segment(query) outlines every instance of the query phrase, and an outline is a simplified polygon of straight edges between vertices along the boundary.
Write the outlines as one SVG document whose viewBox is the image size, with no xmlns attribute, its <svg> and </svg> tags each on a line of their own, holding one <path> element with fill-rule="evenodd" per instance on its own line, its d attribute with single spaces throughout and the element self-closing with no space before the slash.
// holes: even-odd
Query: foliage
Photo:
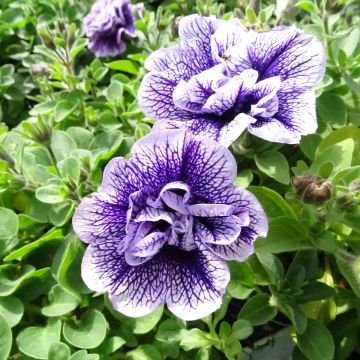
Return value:
<svg viewBox="0 0 360 360">
<path fill-rule="evenodd" d="M 256 242 L 256 254 L 243 263 L 231 263 L 232 279 L 221 309 L 201 321 L 187 323 L 178 319 L 162 308 L 143 318 L 131 319 L 117 313 L 103 295 L 90 292 L 81 280 L 80 267 L 84 247 L 71 230 L 71 217 L 81 198 L 96 190 L 100 183 L 104 166 L 114 156 L 127 156 L 134 142 L 151 130 L 152 120 L 144 117 L 137 106 L 136 93 L 144 73 L 144 61 L 151 51 L 174 44 L 177 40 L 178 17 L 195 12 L 229 18 L 234 14 L 250 22 L 257 21 L 255 12 L 246 1 L 163 1 L 147 1 L 144 17 L 136 21 L 137 37 L 128 42 L 126 53 L 117 58 L 95 58 L 86 48 L 87 41 L 82 31 L 82 21 L 93 1 L 57 0 L 4 0 L 0 5 L 0 288 L 0 359 L 133 359 L 226 359 L 266 358 L 259 351 L 274 344 L 273 350 L 292 359 L 341 360 L 359 356 L 360 316 L 360 183 L 360 7 L 356 1 L 340 0 L 263 1 L 259 18 L 268 25 L 293 24 L 320 38 L 327 48 L 327 70 L 323 81 L 316 89 L 319 126 L 317 133 L 303 138 L 299 146 L 270 143 L 245 134 L 232 148 L 239 166 L 237 183 L 253 192 L 261 202 L 269 219 L 269 236 Z M 289 179 L 306 173 L 318 176 L 332 184 L 330 197 L 311 202 L 301 187 L 294 188 Z"/>
</svg>

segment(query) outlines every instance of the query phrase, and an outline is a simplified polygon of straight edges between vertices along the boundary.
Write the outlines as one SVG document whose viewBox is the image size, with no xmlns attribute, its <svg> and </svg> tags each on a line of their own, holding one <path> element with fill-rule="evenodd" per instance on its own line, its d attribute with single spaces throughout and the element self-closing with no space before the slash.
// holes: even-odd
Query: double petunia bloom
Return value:
<svg viewBox="0 0 360 360">
<path fill-rule="evenodd" d="M 325 68 L 325 59 L 323 47 L 317 39 L 293 27 L 280 26 L 263 32 L 245 29 L 237 21 L 226 21 L 195 15 L 191 15 L 182 19 L 179 26 L 180 46 L 158 50 L 149 56 L 145 64 L 146 69 L 150 71 L 144 78 L 139 90 L 138 96 L 140 107 L 146 115 L 158 121 L 155 125 L 155 129 L 163 129 L 186 128 L 199 137 L 210 137 L 226 146 L 234 142 L 245 129 L 254 135 L 273 142 L 290 143 L 299 143 L 301 136 L 314 133 L 317 127 L 315 104 L 315 94 L 312 87 L 321 81 Z"/>
<path fill-rule="evenodd" d="M 229 150 L 212 140 L 199 140 L 187 131 L 179 130 L 153 132 L 140 140 L 134 145 L 129 162 L 121 158 L 114 158 L 105 168 L 101 190 L 90 198 L 83 199 L 73 218 L 73 229 L 83 241 L 89 243 L 82 265 L 82 276 L 87 286 L 94 291 L 107 291 L 115 309 L 129 316 L 140 316 L 148 314 L 161 304 L 166 303 L 170 311 L 186 320 L 200 319 L 219 308 L 230 277 L 226 260 L 244 261 L 254 250 L 253 243 L 257 237 L 267 235 L 267 219 L 259 203 L 251 193 L 233 184 L 237 171 L 236 162 Z"/>
<path fill-rule="evenodd" d="M 248 191 L 233 185 L 237 172 L 236 161 L 227 148 L 246 130 L 259 137 L 271 141 L 286 143 L 299 143 L 301 136 L 315 132 L 317 126 L 313 85 L 319 84 L 324 72 L 325 64 L 323 48 L 319 41 L 295 28 L 283 26 L 260 32 L 246 29 L 239 22 L 192 15 L 181 19 L 179 30 L 181 41 L 179 46 L 156 51 L 146 60 L 145 68 L 150 71 L 143 79 L 138 94 L 139 104 L 145 114 L 156 120 L 153 133 L 139 140 L 133 147 L 130 159 L 114 158 L 105 168 L 101 189 L 90 198 L 83 199 L 73 218 L 73 227 L 80 239 L 89 244 L 82 263 L 82 277 L 89 288 L 95 291 L 107 292 L 115 308 L 128 316 L 144 316 L 165 302 L 174 315 L 186 320 L 200 319 L 219 308 L 230 277 L 227 260 L 243 261 L 254 252 L 254 240 L 267 235 L 268 227 L 266 216 L 257 199 Z M 99 0 L 85 20 L 86 30 L 91 39 L 90 48 L 99 56 L 115 54 L 124 51 L 122 33 L 133 34 L 133 21 L 127 0 Z"/>
</svg>

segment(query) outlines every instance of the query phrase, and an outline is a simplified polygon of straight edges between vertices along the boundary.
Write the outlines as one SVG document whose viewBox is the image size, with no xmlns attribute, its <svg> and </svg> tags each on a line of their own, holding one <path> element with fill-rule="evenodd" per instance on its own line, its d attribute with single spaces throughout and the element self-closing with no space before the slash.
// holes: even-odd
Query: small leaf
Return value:
<svg viewBox="0 0 360 360">
<path fill-rule="evenodd" d="M 71 354 L 70 349 L 66 344 L 59 342 L 57 343 L 52 343 L 49 349 L 47 360 L 69 360 Z"/>
<path fill-rule="evenodd" d="M 325 92 L 317 100 L 317 110 L 321 119 L 327 123 L 330 123 L 334 128 L 338 128 L 342 127 L 346 125 L 346 107 L 344 102 L 341 97 L 333 93 Z"/>
<path fill-rule="evenodd" d="M 56 319 L 49 321 L 48 325 L 44 327 L 29 327 L 22 330 L 18 335 L 16 339 L 17 344 L 21 352 L 31 357 L 38 359 L 47 359 L 48 352 L 52 343 L 56 343 L 60 341 L 61 321 Z"/>
<path fill-rule="evenodd" d="M 64 315 L 75 309 L 78 305 L 78 301 L 77 298 L 57 284 L 51 290 L 49 294 L 49 305 L 44 306 L 41 311 L 43 315 L 50 317 L 55 317 L 59 316 Z"/>
<path fill-rule="evenodd" d="M 61 185 L 55 184 L 50 184 L 38 188 L 36 191 L 36 198 L 40 201 L 49 204 L 55 204 L 63 202 L 65 198 L 63 197 L 62 193 L 62 189 Z"/>
<path fill-rule="evenodd" d="M 0 300 L 0 314 L 7 322 L 9 326 L 9 327 L 13 327 L 17 325 L 20 321 L 23 315 L 24 309 L 23 302 L 22 304 L 21 300 L 14 296 L 9 296 L 5 297 L 1 297 Z"/>
<path fill-rule="evenodd" d="M 2 238 L 3 239 L 9 238 L 14 236 L 17 235 L 18 230 L 19 226 L 18 216 L 16 214 L 13 210 L 2 207 L 0 207 L 0 242 Z"/>
<path fill-rule="evenodd" d="M 86 311 L 78 321 L 69 320 L 64 323 L 63 330 L 63 335 L 67 342 L 78 348 L 85 349 L 92 349 L 98 347 L 104 340 L 106 336 L 108 323 L 105 318 L 99 311 L 90 309 Z"/>
<path fill-rule="evenodd" d="M 76 149 L 76 144 L 74 140 L 66 132 L 58 130 L 57 130 L 52 133 L 50 145 L 55 157 L 57 161 L 60 161 L 66 159 L 69 155 L 70 157 L 71 152 Z"/>
<path fill-rule="evenodd" d="M 240 311 L 238 317 L 238 319 L 248 320 L 252 325 L 260 325 L 264 324 L 276 316 L 277 310 L 269 304 L 269 296 L 265 294 L 259 294 L 249 299 Z"/>
<path fill-rule="evenodd" d="M 136 75 L 139 73 L 139 65 L 136 63 L 132 61 L 128 60 L 118 60 L 106 64 L 110 69 L 117 70 Z"/>
<path fill-rule="evenodd" d="M 12 344 L 12 333 L 9 325 L 0 313 L 0 360 L 7 360 L 11 350 Z"/>
<path fill-rule="evenodd" d="M 253 331 L 253 328 L 251 324 L 248 320 L 240 319 L 234 322 L 232 326 L 232 334 L 236 339 L 240 340 L 245 339 L 251 335 Z"/>
<path fill-rule="evenodd" d="M 264 173 L 269 176 L 273 178 L 277 181 L 283 184 L 288 185 L 290 182 L 289 167 L 288 162 L 285 156 L 281 153 L 277 151 L 267 151 L 255 156 L 255 161 L 258 168 Z"/>
<path fill-rule="evenodd" d="M 269 221 L 269 231 L 266 238 L 260 238 L 255 241 L 255 250 L 262 253 L 278 253 L 312 248 L 313 247 L 307 236 L 306 232 L 302 224 L 298 221 L 292 218 L 286 216 L 282 216 Z"/>
<path fill-rule="evenodd" d="M 180 342 L 180 346 L 186 351 L 193 350 L 191 349 L 206 347 L 212 345 L 212 341 L 209 339 L 208 334 L 204 332 L 197 328 L 194 328 L 190 330 L 183 330 L 182 333 L 182 337 Z"/>
<path fill-rule="evenodd" d="M 334 356 L 335 348 L 333 339 L 329 331 L 326 326 L 319 322 L 308 318 L 308 324 L 305 331 L 302 335 L 297 335 L 297 343 L 302 353 L 307 357 L 312 360 L 333 360 Z"/>
</svg>

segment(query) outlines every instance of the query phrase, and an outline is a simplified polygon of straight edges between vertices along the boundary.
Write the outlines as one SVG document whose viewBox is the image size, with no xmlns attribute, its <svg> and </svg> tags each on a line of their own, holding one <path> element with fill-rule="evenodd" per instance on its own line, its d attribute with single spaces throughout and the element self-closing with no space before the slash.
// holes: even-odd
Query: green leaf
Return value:
<svg viewBox="0 0 360 360">
<path fill-rule="evenodd" d="M 4 239 L 12 237 L 16 235 L 17 235 L 19 224 L 18 218 L 16 214 L 13 210 L 1 207 L 0 206 L 0 241 L 2 241 L 1 239 Z"/>
<path fill-rule="evenodd" d="M 17 259 L 21 259 L 28 254 L 46 244 L 53 241 L 58 241 L 62 239 L 62 230 L 60 229 L 54 229 L 54 228 L 38 239 L 18 249 L 17 249 L 4 258 L 4 261 L 11 261 Z"/>
<path fill-rule="evenodd" d="M 182 333 L 182 337 L 180 342 L 180 346 L 186 351 L 192 350 L 192 349 L 205 347 L 209 346 L 213 344 L 212 340 L 208 337 L 208 334 L 197 328 L 194 328 L 190 330 L 183 330 Z"/>
<path fill-rule="evenodd" d="M 255 156 L 255 161 L 258 168 L 264 173 L 279 182 L 286 185 L 290 183 L 289 167 L 288 162 L 285 156 L 281 153 L 277 151 L 267 151 Z"/>
<path fill-rule="evenodd" d="M 321 150 L 321 143 L 317 152 L 313 163 L 310 168 L 312 173 L 317 174 L 324 176 L 321 172 L 322 167 L 327 164 L 331 165 L 331 169 L 330 174 L 334 174 L 340 170 L 351 166 L 353 153 L 355 145 L 354 140 L 350 138 L 347 139 L 327 147 L 323 150 Z"/>
<path fill-rule="evenodd" d="M 6 297 L 1 297 L 0 300 L 0 314 L 7 322 L 9 326 L 9 327 L 13 327 L 17 325 L 20 321 L 23 315 L 24 309 L 23 302 L 22 304 L 21 300 L 14 296 L 10 296 Z"/>
<path fill-rule="evenodd" d="M 256 255 L 261 264 L 269 277 L 271 283 L 274 284 L 279 284 L 279 282 L 283 279 L 284 275 L 284 269 L 282 264 L 280 260 L 275 256 L 271 254 L 265 253 L 257 253 Z"/>
<path fill-rule="evenodd" d="M 244 169 L 238 173 L 237 177 L 235 180 L 234 184 L 243 188 L 247 188 L 249 186 L 253 179 L 253 175 L 252 171 L 248 169 Z"/>
<path fill-rule="evenodd" d="M 56 101 L 49 101 L 47 102 L 43 102 L 36 105 L 29 111 L 29 113 L 31 116 L 44 115 L 48 114 L 53 111 L 57 103 Z"/>
<path fill-rule="evenodd" d="M 76 308 L 79 303 L 77 298 L 57 284 L 51 290 L 49 294 L 49 304 L 43 307 L 41 311 L 43 315 L 50 317 L 54 317 L 64 315 L 70 312 Z"/>
<path fill-rule="evenodd" d="M 47 359 L 50 360 L 69 360 L 69 359 L 71 355 L 70 349 L 66 344 L 59 342 L 57 343 L 52 343 L 49 349 L 48 355 Z"/>
<path fill-rule="evenodd" d="M 88 354 L 86 350 L 79 350 L 72 355 L 69 360 L 99 360 L 100 358 L 98 354 Z"/>
<path fill-rule="evenodd" d="M 76 158 L 74 157 L 70 157 L 63 160 L 58 163 L 58 168 L 63 178 L 65 179 L 75 181 L 73 182 L 78 183 L 80 179 L 81 167 L 80 161 Z"/>
<path fill-rule="evenodd" d="M 64 120 L 70 116 L 75 110 L 77 108 L 78 104 L 73 102 L 66 99 L 67 100 L 62 100 L 58 102 L 55 108 L 55 122 L 58 123 Z"/>
<path fill-rule="evenodd" d="M 108 355 L 114 352 L 122 347 L 126 342 L 122 337 L 116 336 L 112 336 L 104 341 L 99 348 L 99 352 L 100 352 L 105 355 Z"/>
<path fill-rule="evenodd" d="M 326 326 L 319 322 L 308 318 L 308 323 L 305 331 L 302 335 L 297 335 L 297 342 L 298 346 L 303 354 L 308 358 L 312 360 L 333 360 L 335 351 L 334 342 L 330 332 L 326 327 Z"/>
<path fill-rule="evenodd" d="M 257 239 L 255 243 L 255 248 L 257 252 L 264 253 L 278 253 L 312 248 L 312 245 L 308 238 L 305 230 L 302 224 L 298 221 L 290 217 L 284 216 L 269 220 L 269 231 L 267 237 Z"/>
<path fill-rule="evenodd" d="M 229 284 L 227 290 L 231 297 L 238 299 L 245 299 L 253 292 L 254 278 L 253 273 L 251 268 L 248 264 L 244 262 L 240 263 L 239 262 L 231 261 L 229 264 L 231 275 L 231 279 Z"/>
<path fill-rule="evenodd" d="M 341 97 L 333 93 L 325 92 L 317 100 L 317 110 L 320 117 L 324 122 L 329 123 L 332 127 L 337 128 L 342 127 L 346 125 L 346 107 L 344 102 Z"/>
<path fill-rule="evenodd" d="M 355 126 L 348 126 L 341 128 L 331 132 L 320 144 L 317 150 L 317 156 L 324 152 L 326 152 L 328 148 L 345 140 L 350 139 L 354 140 L 355 147 L 353 153 L 352 165 L 360 165 L 360 128 Z M 337 169 L 340 170 L 346 166 L 342 166 Z"/>
<path fill-rule="evenodd" d="M 232 334 L 236 339 L 240 340 L 245 339 L 250 336 L 253 332 L 253 327 L 250 322 L 251 321 L 240 319 L 234 322 L 232 326 Z"/>
<path fill-rule="evenodd" d="M 210 360 L 211 351 L 211 347 L 205 347 L 201 349 L 196 353 L 195 360 Z"/>
<path fill-rule="evenodd" d="M 336 294 L 333 288 L 329 286 L 322 282 L 317 281 L 306 284 L 302 288 L 303 293 L 295 298 L 298 303 L 303 303 L 317 301 L 327 299 L 332 297 Z"/>
<path fill-rule="evenodd" d="M 83 282 L 81 276 L 81 263 L 84 251 L 82 244 L 74 234 L 70 233 L 66 238 L 62 248 L 59 249 L 56 255 L 53 267 L 53 271 L 60 285 L 80 299 L 79 293 L 88 293 L 89 291 Z"/>
<path fill-rule="evenodd" d="M 86 46 L 89 40 L 86 38 L 77 38 L 70 51 L 70 55 L 72 58 L 76 58 L 76 57 L 80 51 L 82 51 Z"/>
<path fill-rule="evenodd" d="M 248 320 L 251 324 L 255 326 L 264 324 L 272 319 L 276 316 L 277 312 L 276 308 L 272 307 L 269 303 L 270 299 L 268 295 L 264 294 L 258 294 L 253 297 L 249 299 L 239 312 L 238 319 Z"/>
<path fill-rule="evenodd" d="M 353 260 L 346 261 L 339 257 L 337 257 L 337 264 L 342 274 L 346 279 L 357 297 L 360 297 L 360 273 L 358 267 L 354 267 L 352 263 L 350 262 Z"/>
<path fill-rule="evenodd" d="M 61 321 L 57 319 L 49 321 L 48 325 L 44 327 L 29 327 L 21 331 L 17 336 L 16 341 L 20 351 L 25 354 L 31 357 L 38 359 L 47 359 L 48 354 L 50 347 L 52 343 L 56 343 L 60 341 Z"/>
<path fill-rule="evenodd" d="M 10 327 L 8 323 L 3 317 L 0 313 L 0 360 L 7 360 L 11 350 L 12 344 L 12 333 Z"/>
<path fill-rule="evenodd" d="M 136 63 L 132 61 L 128 60 L 118 60 L 105 64 L 111 69 L 121 71 L 135 75 L 137 75 L 139 72 L 139 65 Z"/>
<path fill-rule="evenodd" d="M 89 130 L 79 127 L 69 127 L 66 131 L 76 143 L 77 147 L 80 149 L 88 149 L 89 146 L 91 142 L 94 138 L 94 136 Z"/>
<path fill-rule="evenodd" d="M 135 350 L 133 350 L 127 353 L 126 358 L 126 359 L 133 360 L 162 360 L 163 358 L 159 351 L 153 346 L 148 344 L 138 346 Z"/>
<path fill-rule="evenodd" d="M 52 134 L 51 138 L 51 142 L 50 145 L 55 157 L 58 162 L 65 159 L 70 156 L 71 152 L 76 149 L 76 145 L 75 141 L 71 138 L 69 134 L 63 131 L 57 130 L 55 130 Z"/>
<path fill-rule="evenodd" d="M 90 309 L 85 312 L 80 318 L 79 320 L 68 320 L 64 323 L 63 330 L 63 335 L 67 342 L 78 348 L 85 349 L 92 349 L 98 347 L 104 340 L 106 336 L 108 324 L 104 316 L 100 312 L 96 310 Z"/>
<path fill-rule="evenodd" d="M 220 326 L 219 333 L 220 338 L 226 338 L 231 336 L 232 330 L 231 326 L 228 322 L 224 321 L 223 321 Z"/>
<path fill-rule="evenodd" d="M 11 294 L 16 291 L 20 284 L 35 271 L 34 267 L 30 265 L 25 265 L 19 269 L 12 265 L 5 265 L 0 267 L 0 276 L 1 280 L 0 285 L 0 296 L 7 296 Z"/>
<path fill-rule="evenodd" d="M 240 342 L 234 337 L 231 336 L 225 339 L 222 339 L 222 347 L 224 352 L 228 359 L 235 359 L 236 357 L 236 355 L 238 355 L 242 352 L 242 348 Z"/>
<path fill-rule="evenodd" d="M 105 94 L 108 101 L 113 102 L 115 102 L 122 99 L 123 97 L 123 85 L 121 82 L 114 80 L 113 80 L 106 90 Z"/>
<path fill-rule="evenodd" d="M 274 218 L 281 216 L 285 216 L 292 217 L 296 219 L 297 217 L 294 211 L 290 206 L 284 199 L 284 198 L 275 191 L 271 189 L 265 187 L 257 186 L 250 186 L 248 190 L 255 195 L 260 202 L 266 214 L 269 219 Z"/>
<path fill-rule="evenodd" d="M 180 341 L 181 339 L 181 333 L 185 326 L 180 323 L 180 322 L 173 319 L 166 319 L 165 321 L 161 322 L 157 329 L 157 331 L 155 337 L 157 340 L 167 342 L 173 342 Z"/>
<path fill-rule="evenodd" d="M 75 204 L 72 200 L 68 199 L 65 200 L 65 201 L 61 203 L 55 204 L 51 207 L 49 214 L 49 219 L 52 224 L 59 227 L 63 226 L 69 221 L 70 221 L 74 211 L 75 211 Z"/>
<path fill-rule="evenodd" d="M 299 305 L 291 301 L 281 300 L 283 299 L 278 299 L 276 303 L 280 311 L 288 317 L 292 323 L 295 329 L 298 334 L 303 334 L 305 330 L 308 323 L 308 320 L 304 313 L 300 308 Z"/>
<path fill-rule="evenodd" d="M 62 194 L 62 186 L 58 184 L 50 184 L 38 188 L 35 194 L 37 199 L 43 203 L 52 204 L 62 203 L 65 199 L 63 195 Z"/>
</svg>

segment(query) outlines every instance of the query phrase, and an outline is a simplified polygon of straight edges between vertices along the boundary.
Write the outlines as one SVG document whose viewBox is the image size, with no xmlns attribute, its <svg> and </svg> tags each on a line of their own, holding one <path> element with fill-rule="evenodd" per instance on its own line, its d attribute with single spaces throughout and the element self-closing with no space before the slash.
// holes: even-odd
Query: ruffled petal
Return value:
<svg viewBox="0 0 360 360">
<path fill-rule="evenodd" d="M 190 251 L 183 251 L 171 246 L 164 247 L 158 254 L 148 261 L 137 266 L 132 266 L 127 263 L 123 255 L 119 255 L 114 247 L 101 248 L 90 245 L 86 251 L 82 265 L 82 276 L 87 286 L 93 291 L 107 291 L 114 307 L 120 312 L 128 316 L 137 317 L 147 315 L 163 303 L 167 303 L 169 310 L 179 317 L 185 320 L 193 320 L 201 318 L 210 314 L 221 306 L 222 298 L 230 277 L 226 263 L 205 249 Z"/>
<path fill-rule="evenodd" d="M 125 237 L 126 214 L 126 208 L 118 205 L 113 204 L 108 202 L 108 197 L 102 193 L 96 193 L 90 198 L 84 198 L 75 212 L 72 221 L 73 228 L 78 237 L 83 241 L 87 243 L 106 243 L 109 241 L 120 241 Z"/>
<path fill-rule="evenodd" d="M 260 118 L 256 123 L 252 124 L 248 127 L 248 131 L 254 135 L 269 141 L 282 143 L 295 144 L 299 143 L 302 136 L 314 133 L 317 128 L 316 107 L 315 100 L 316 98 L 313 90 L 308 90 L 302 91 L 293 89 L 289 87 L 282 86 L 277 94 L 278 100 L 278 111 L 271 118 Z"/>
</svg>

